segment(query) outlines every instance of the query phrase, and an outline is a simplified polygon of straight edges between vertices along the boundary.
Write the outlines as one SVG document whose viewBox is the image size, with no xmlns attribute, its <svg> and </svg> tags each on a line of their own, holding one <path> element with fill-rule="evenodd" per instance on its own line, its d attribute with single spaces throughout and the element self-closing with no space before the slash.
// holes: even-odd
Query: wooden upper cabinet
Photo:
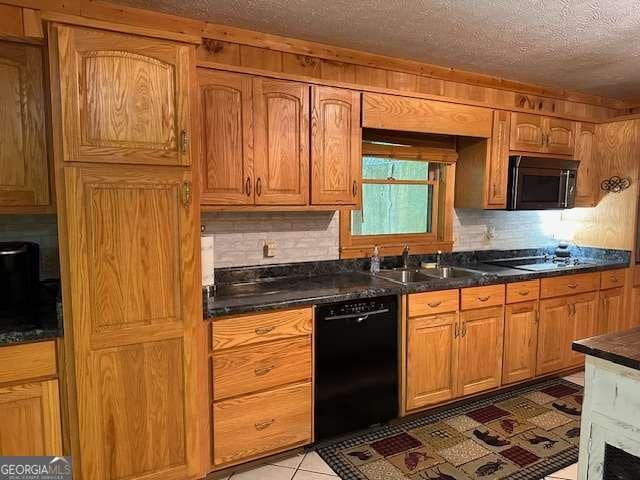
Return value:
<svg viewBox="0 0 640 480">
<path fill-rule="evenodd" d="M 544 117 L 539 115 L 513 112 L 511 115 L 510 149 L 515 151 L 540 152 L 544 151 Z"/>
<path fill-rule="evenodd" d="M 511 120 L 511 126 L 510 149 L 514 151 L 553 154 L 562 155 L 573 155 L 577 122 L 557 118 L 525 113 L 513 112 Z"/>
<path fill-rule="evenodd" d="M 255 178 L 255 203 L 259 205 L 307 205 L 309 201 L 309 88 L 307 84 L 261 78 L 254 78 L 253 85 L 255 136 L 254 174 Z"/>
<path fill-rule="evenodd" d="M 493 117 L 493 126 L 489 160 L 486 173 L 487 187 L 485 208 L 506 208 L 507 196 L 508 169 L 509 159 L 509 141 L 511 118 L 511 112 L 495 110 Z"/>
<path fill-rule="evenodd" d="M 5 42 L 0 42 L 0 123 L 2 127 L 2 134 L 0 138 L 0 207 L 30 207 L 45 206 L 50 204 L 49 178 L 45 136 L 44 117 L 45 106 L 42 67 L 43 63 L 41 47 Z"/>
<path fill-rule="evenodd" d="M 311 204 L 358 205 L 360 196 L 361 158 L 360 93 L 356 91 L 318 86 L 313 86 L 311 91 L 312 99 L 311 142 Z"/>
<path fill-rule="evenodd" d="M 537 340 L 538 328 L 537 324 L 538 316 L 538 301 L 510 304 L 505 307 L 505 324 L 503 370 L 502 384 L 506 384 L 529 379 L 535 376 Z"/>
<path fill-rule="evenodd" d="M 458 361 L 459 341 L 458 337 L 459 329 L 458 312 L 434 315 L 409 319 L 407 338 L 407 365 L 406 409 L 411 410 L 432 404 L 449 400 L 457 397 L 457 379 L 459 374 Z"/>
<path fill-rule="evenodd" d="M 65 321 L 73 324 L 69 353 L 74 355 L 78 424 L 75 431 L 79 437 L 82 478 L 100 480 L 137 479 L 194 478 L 199 471 L 200 447 L 204 441 L 198 434 L 205 404 L 199 402 L 206 377 L 200 367 L 205 361 L 199 278 L 194 256 L 198 243 L 197 209 L 187 195 L 192 173 L 182 168 L 133 165 L 92 165 L 88 166 L 64 166 L 66 222 L 70 268 L 68 280 L 71 302 L 65 310 Z"/>
<path fill-rule="evenodd" d="M 599 184 L 598 186 L 599 172 L 598 165 L 595 156 L 595 125 L 586 123 L 578 123 L 575 146 L 574 159 L 580 161 L 577 176 L 577 182 L 575 202 L 575 206 L 584 207 L 591 207 L 597 204 L 599 196 Z"/>
<path fill-rule="evenodd" d="M 201 203 L 205 205 L 241 205 L 254 203 L 253 153 L 253 90 L 251 76 L 205 69 L 198 69 L 201 123 L 200 132 L 202 144 L 200 153 Z"/>
<path fill-rule="evenodd" d="M 53 26 L 58 53 L 56 68 L 59 72 L 61 111 L 63 130 L 63 160 L 77 162 L 124 163 L 167 165 L 187 165 L 191 164 L 190 97 L 190 83 L 194 54 L 193 47 L 174 42 L 86 28 L 63 26 Z"/>
<path fill-rule="evenodd" d="M 460 312 L 460 346 L 459 361 L 460 369 L 458 375 L 458 394 L 464 396 L 500 386 L 502 374 L 504 315 L 504 310 L 501 306 L 464 311 Z"/>
</svg>

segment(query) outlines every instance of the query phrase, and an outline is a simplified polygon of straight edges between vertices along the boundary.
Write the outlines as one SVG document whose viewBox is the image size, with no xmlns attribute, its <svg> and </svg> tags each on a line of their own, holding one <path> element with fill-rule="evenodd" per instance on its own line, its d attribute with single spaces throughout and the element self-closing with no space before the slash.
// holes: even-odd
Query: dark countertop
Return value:
<svg viewBox="0 0 640 480">
<path fill-rule="evenodd" d="M 48 281 L 41 284 L 40 300 L 31 311 L 18 314 L 7 314 L 0 315 L 0 347 L 15 344 L 54 339 L 63 336 L 61 309 L 59 301 L 59 281 Z"/>
<path fill-rule="evenodd" d="M 640 370 L 640 326 L 632 329 L 620 332 L 616 332 L 589 338 L 573 342 L 573 350 L 609 361 L 619 365 L 625 366 L 633 369 Z"/>
<path fill-rule="evenodd" d="M 259 286 L 269 294 L 238 295 L 234 293 L 233 285 L 222 288 L 212 297 L 204 297 L 204 312 L 205 320 L 230 315 L 309 305 L 313 305 L 394 294 L 401 294 L 463 288 L 476 286 L 515 282 L 541 278 L 600 271 L 629 267 L 628 259 L 623 260 L 613 256 L 609 261 L 605 258 L 589 259 L 590 265 L 578 265 L 550 271 L 534 272 L 501 267 L 482 276 L 448 279 L 435 279 L 408 285 L 401 285 L 361 271 L 326 273 L 314 275 L 300 275 L 270 279 L 260 279 Z M 465 267 L 475 268 L 466 263 Z"/>
</svg>

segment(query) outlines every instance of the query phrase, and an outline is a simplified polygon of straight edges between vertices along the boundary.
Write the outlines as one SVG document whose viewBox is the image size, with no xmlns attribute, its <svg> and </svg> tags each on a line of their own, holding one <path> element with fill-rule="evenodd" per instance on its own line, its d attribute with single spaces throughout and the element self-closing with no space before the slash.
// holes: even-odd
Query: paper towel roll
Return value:
<svg viewBox="0 0 640 480">
<path fill-rule="evenodd" d="M 214 284 L 214 239 L 213 235 L 205 235 L 201 237 L 201 252 L 202 274 L 202 286 L 210 286 Z"/>
</svg>

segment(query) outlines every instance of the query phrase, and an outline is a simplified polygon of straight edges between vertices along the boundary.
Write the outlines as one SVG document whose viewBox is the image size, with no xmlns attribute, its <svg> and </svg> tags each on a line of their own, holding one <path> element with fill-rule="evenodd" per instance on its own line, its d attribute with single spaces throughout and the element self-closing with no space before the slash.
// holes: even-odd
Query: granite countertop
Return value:
<svg viewBox="0 0 640 480">
<path fill-rule="evenodd" d="M 6 314 L 0 315 L 0 347 L 8 345 L 54 339 L 63 335 L 59 297 L 59 281 L 55 280 L 41 283 L 40 301 L 31 311 L 18 314 Z"/>
<path fill-rule="evenodd" d="M 640 370 L 640 326 L 632 329 L 620 332 L 616 332 L 580 340 L 573 342 L 573 350 L 609 361 L 619 365 L 625 366 L 636 370 Z"/>
<path fill-rule="evenodd" d="M 581 257 L 582 264 L 550 271 L 534 272 L 501 267 L 484 269 L 486 274 L 464 278 L 442 279 L 435 278 L 423 282 L 404 285 L 373 276 L 366 271 L 338 271 L 330 273 L 321 268 L 313 275 L 303 275 L 299 267 L 292 267 L 295 275 L 272 278 L 260 278 L 253 270 L 244 281 L 254 281 L 258 288 L 250 294 L 243 290 L 239 271 L 232 272 L 226 279 L 234 279 L 238 282 L 221 285 L 215 295 L 210 297 L 204 296 L 204 319 L 213 319 L 227 315 L 248 313 L 283 308 L 328 303 L 387 295 L 453 289 L 530 280 L 535 279 L 629 267 L 629 257 L 612 253 L 610 257 L 601 254 L 593 258 Z M 457 264 L 469 268 L 479 267 L 472 262 L 466 261 Z M 286 271 L 284 267 L 274 270 L 281 274 Z M 363 263 L 353 264 L 361 268 Z"/>
</svg>

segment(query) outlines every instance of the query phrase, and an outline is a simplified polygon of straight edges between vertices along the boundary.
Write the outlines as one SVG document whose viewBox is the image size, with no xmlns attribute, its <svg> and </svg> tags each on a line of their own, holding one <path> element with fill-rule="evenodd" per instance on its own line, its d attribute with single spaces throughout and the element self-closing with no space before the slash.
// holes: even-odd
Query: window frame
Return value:
<svg viewBox="0 0 640 480">
<path fill-rule="evenodd" d="M 379 157 L 403 160 L 418 160 L 441 165 L 439 178 L 435 180 L 412 180 L 362 179 L 361 184 L 434 184 L 431 225 L 431 232 L 406 234 L 352 235 L 351 228 L 351 210 L 340 210 L 340 258 L 357 258 L 370 256 L 374 247 L 378 245 L 381 255 L 399 255 L 406 244 L 413 253 L 432 253 L 439 250 L 451 252 L 453 245 L 453 207 L 455 176 L 455 165 L 457 154 L 456 150 L 430 147 L 411 147 L 363 143 L 362 157 Z M 363 208 L 361 203 L 358 208 Z"/>
</svg>

